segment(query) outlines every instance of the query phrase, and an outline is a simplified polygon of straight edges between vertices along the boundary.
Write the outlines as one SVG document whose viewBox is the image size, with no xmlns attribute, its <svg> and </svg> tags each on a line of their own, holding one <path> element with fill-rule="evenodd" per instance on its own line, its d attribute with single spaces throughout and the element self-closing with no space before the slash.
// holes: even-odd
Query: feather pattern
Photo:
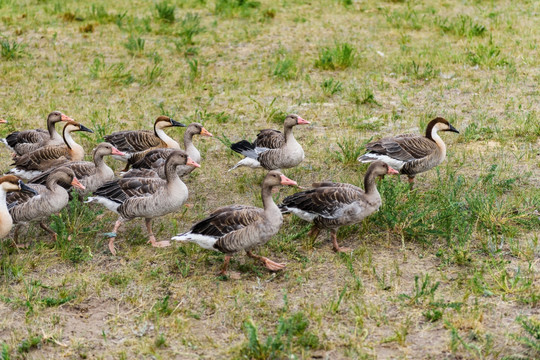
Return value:
<svg viewBox="0 0 540 360">
<path fill-rule="evenodd" d="M 284 146 L 286 141 L 284 134 L 280 131 L 272 129 L 264 129 L 259 132 L 256 139 L 253 144 L 257 147 L 272 149 L 278 149 Z"/>
</svg>

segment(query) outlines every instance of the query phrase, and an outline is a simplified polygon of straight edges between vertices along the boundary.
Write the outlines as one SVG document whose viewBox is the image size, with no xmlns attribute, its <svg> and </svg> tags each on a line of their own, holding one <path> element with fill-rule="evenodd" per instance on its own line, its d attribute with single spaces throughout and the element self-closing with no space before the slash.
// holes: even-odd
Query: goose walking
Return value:
<svg viewBox="0 0 540 360">
<path fill-rule="evenodd" d="M 383 138 L 366 145 L 368 152 L 357 159 L 361 162 L 367 163 L 379 160 L 383 161 L 401 173 L 407 175 L 410 183 L 413 185 L 415 176 L 420 173 L 427 171 L 443 162 L 446 156 L 446 145 L 438 134 L 438 131 L 448 131 L 459 133 L 445 118 L 437 117 L 428 123 L 425 136 L 410 134 L 406 134 Z"/>
<path fill-rule="evenodd" d="M 32 130 L 16 131 L 7 135 L 5 139 L 1 139 L 1 141 L 14 151 L 16 155 L 23 155 L 36 150 L 44 146 L 53 145 L 62 145 L 63 141 L 62 137 L 56 130 L 55 125 L 60 122 L 64 122 L 73 121 L 73 119 L 66 115 L 58 111 L 52 111 L 47 118 L 47 130 L 39 129 Z"/>
<path fill-rule="evenodd" d="M 142 176 L 158 176 L 164 179 L 165 177 L 164 164 L 167 158 L 174 149 L 166 148 L 157 148 L 144 153 L 140 153 L 144 156 L 133 156 L 129 161 L 138 160 L 132 164 L 132 169 L 123 175 L 124 178 Z M 212 137 L 213 135 L 199 123 L 191 123 L 187 128 L 184 137 L 184 148 L 189 157 L 195 162 L 200 164 L 202 159 L 199 151 L 193 143 L 193 136 L 198 135 Z M 193 171 L 195 167 L 186 165 L 177 167 L 178 176 L 182 177 L 187 175 Z M 155 172 L 148 171 L 146 170 L 151 170 Z"/>
<path fill-rule="evenodd" d="M 139 217 L 145 218 L 145 222 L 149 236 L 149 243 L 155 247 L 164 247 L 170 245 L 169 241 L 156 241 L 152 228 L 152 219 L 174 212 L 180 209 L 188 197 L 188 189 L 177 174 L 177 167 L 188 164 L 197 167 L 201 166 L 190 159 L 183 150 L 176 150 L 166 159 L 165 168 L 166 180 L 158 178 L 136 178 L 118 179 L 106 183 L 96 190 L 93 197 L 89 197 L 87 202 L 97 202 L 119 215 L 112 232 L 106 234 L 109 238 L 109 248 L 112 254 L 116 255 L 114 243 L 119 228 L 123 222 Z"/>
<path fill-rule="evenodd" d="M 270 171 L 266 176 L 262 184 L 262 198 L 264 209 L 251 206 L 235 205 L 219 208 L 211 213 L 207 218 L 195 224 L 188 232 L 174 236 L 171 240 L 193 242 L 204 248 L 225 253 L 225 260 L 220 274 L 226 274 L 232 254 L 245 249 L 248 256 L 262 262 L 265 267 L 272 271 L 276 271 L 284 268 L 285 264 L 277 263 L 265 257 L 252 254 L 253 249 L 268 242 L 279 230 L 283 221 L 282 213 L 272 199 L 272 190 L 279 185 L 298 185 L 294 181 L 277 171 Z"/>
<path fill-rule="evenodd" d="M 7 193 L 19 191 L 24 192 L 31 194 L 37 194 L 35 190 L 28 186 L 23 183 L 20 179 L 13 175 L 6 175 L 1 177 L 0 178 L 0 238 L 4 238 L 7 234 L 8 235 L 13 225 L 13 221 L 8 209 L 6 201 Z"/>
<path fill-rule="evenodd" d="M 39 175 L 48 169 L 59 166 L 68 161 L 82 161 L 84 157 L 84 148 L 73 140 L 71 133 L 81 131 L 93 133 L 93 131 L 74 121 L 68 121 L 64 127 L 63 132 L 63 137 L 64 145 L 48 145 L 26 154 L 19 156 L 15 156 L 13 165 L 15 166 L 10 173 L 27 180 Z"/>
<path fill-rule="evenodd" d="M 180 149 L 179 143 L 165 133 L 164 129 L 171 127 L 184 127 L 187 126 L 166 116 L 160 116 L 154 121 L 154 131 L 144 130 L 138 130 L 118 131 L 104 137 L 106 142 L 110 143 L 126 155 L 122 156 L 112 156 L 117 159 L 128 163 L 123 171 L 128 171 L 130 164 L 128 160 L 137 153 L 146 151 L 155 148 L 165 148 Z"/>
<path fill-rule="evenodd" d="M 287 116 L 284 122 L 284 132 L 282 133 L 276 130 L 268 129 L 263 130 L 257 135 L 257 139 L 252 143 L 246 140 L 235 143 L 230 146 L 232 150 L 241 154 L 246 157 L 229 170 L 229 172 L 241 166 L 245 166 L 253 168 L 257 168 L 261 167 L 267 170 L 275 170 L 295 167 L 303 161 L 304 157 L 304 152 L 301 146 L 296 140 L 293 134 L 293 127 L 297 125 L 302 125 L 309 124 L 309 122 L 294 114 Z"/>
<path fill-rule="evenodd" d="M 326 182 L 312 184 L 315 189 L 299 192 L 285 198 L 279 207 L 283 213 L 292 213 L 304 220 L 312 222 L 313 226 L 308 236 L 317 237 L 321 229 L 329 229 L 334 251 L 339 252 L 351 251 L 350 249 L 339 246 L 337 240 L 337 231 L 339 227 L 357 223 L 378 210 L 382 203 L 381 198 L 376 186 L 375 180 L 377 176 L 382 176 L 386 174 L 398 174 L 398 172 L 382 161 L 375 161 L 368 168 L 364 180 L 364 190 L 351 184 Z"/>
<path fill-rule="evenodd" d="M 114 179 L 115 176 L 113 170 L 104 162 L 104 156 L 113 155 L 121 156 L 125 155 L 109 143 L 101 143 L 93 150 L 93 162 L 81 161 L 68 162 L 62 165 L 72 170 L 79 181 L 86 188 L 83 190 L 77 188 L 77 192 L 82 196 L 92 193 L 105 183 Z M 55 167 L 29 180 L 29 183 L 45 185 L 47 178 L 55 171 Z M 64 184 L 69 186 L 69 184 Z"/>
<path fill-rule="evenodd" d="M 48 178 L 45 185 L 29 183 L 29 185 L 36 193 L 22 192 L 12 192 L 7 195 L 7 201 L 10 215 L 16 225 L 14 236 L 14 242 L 17 243 L 18 233 L 21 224 L 33 221 L 40 221 L 40 227 L 50 234 L 55 242 L 57 238 L 57 234 L 45 224 L 45 220 L 52 214 L 60 212 L 68 203 L 69 199 L 69 195 L 67 191 L 61 184 L 70 184 L 77 188 L 84 190 L 84 186 L 80 183 L 71 169 L 64 167 L 57 168 Z"/>
</svg>

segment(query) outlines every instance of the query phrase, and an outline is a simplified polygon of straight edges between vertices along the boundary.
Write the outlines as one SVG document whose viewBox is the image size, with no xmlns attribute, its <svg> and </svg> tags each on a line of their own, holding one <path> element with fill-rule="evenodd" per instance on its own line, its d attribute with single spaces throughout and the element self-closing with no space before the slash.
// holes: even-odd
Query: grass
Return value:
<svg viewBox="0 0 540 360">
<path fill-rule="evenodd" d="M 285 271 L 273 274 L 245 256 L 234 256 L 229 267 L 241 273 L 241 280 L 215 277 L 225 257 L 190 243 L 156 250 L 148 245 L 143 220 L 137 219 L 122 226 L 117 242 L 118 257 L 110 256 L 103 233 L 110 231 L 117 217 L 100 207 L 75 201 L 48 220 L 59 236 L 55 242 L 35 224 L 20 232 L 21 241 L 31 242 L 29 249 L 14 249 L 8 236 L 0 244 L 0 358 L 97 357 L 128 358 L 397 358 L 538 359 L 539 262 L 540 242 L 538 148 L 540 133 L 538 30 L 536 2 L 479 2 L 341 1 L 283 2 L 236 0 L 146 2 L 4 1 L 0 1 L 0 72 L 2 76 L 1 117 L 10 121 L 0 127 L 2 138 L 11 131 L 42 127 L 50 110 L 62 111 L 96 132 L 85 137 L 77 136 L 88 154 L 105 135 L 117 130 L 150 129 L 156 116 L 163 114 L 185 123 L 201 122 L 217 139 L 195 137 L 194 142 L 203 155 L 202 166 L 186 179 L 192 206 L 153 222 L 157 240 L 167 240 L 221 205 L 240 204 L 260 206 L 261 172 L 248 169 L 226 172 L 239 158 L 227 146 L 242 139 L 253 140 L 260 128 L 282 129 L 285 114 L 296 113 L 312 123 L 293 129 L 306 154 L 304 163 L 283 173 L 305 187 L 325 179 L 360 185 L 367 167 L 355 161 L 367 142 L 392 134 L 423 133 L 430 119 L 443 115 L 461 132 L 440 134 L 447 145 L 447 160 L 436 169 L 417 176 L 413 191 L 405 179 L 387 176 L 377 185 L 384 202 L 379 211 L 361 223 L 339 229 L 339 243 L 354 250 L 338 256 L 331 251 L 326 231 L 314 240 L 307 238 L 309 224 L 287 215 L 280 233 L 255 252 L 288 265 Z M 11 156 L 5 148 L 0 154 L 3 172 L 10 168 Z M 289 187 L 274 194 L 276 202 L 297 191 Z M 166 130 L 175 139 L 181 141 L 184 129 Z M 124 165 L 106 157 L 106 161 L 118 172 Z"/>
</svg>

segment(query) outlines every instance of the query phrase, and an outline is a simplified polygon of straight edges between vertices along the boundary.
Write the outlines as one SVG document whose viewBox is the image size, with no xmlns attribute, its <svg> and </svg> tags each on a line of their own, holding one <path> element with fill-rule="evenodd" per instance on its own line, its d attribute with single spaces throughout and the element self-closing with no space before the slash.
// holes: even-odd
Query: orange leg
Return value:
<svg viewBox="0 0 540 360">
<path fill-rule="evenodd" d="M 333 246 L 333 250 L 336 252 L 348 252 L 352 251 L 352 249 L 344 247 L 340 247 L 338 243 L 337 242 L 337 230 L 335 229 L 331 229 L 330 232 L 332 242 Z"/>
<path fill-rule="evenodd" d="M 287 265 L 282 263 L 277 263 L 265 257 L 256 255 L 254 254 L 250 251 L 246 251 L 248 257 L 261 261 L 266 268 L 272 271 L 276 271 L 281 270 Z"/>
<path fill-rule="evenodd" d="M 149 239 L 148 243 L 151 243 L 152 246 L 157 247 L 165 247 L 170 246 L 170 241 L 156 241 L 155 237 L 152 230 L 152 219 L 146 217 L 145 222 L 149 235 Z"/>
</svg>

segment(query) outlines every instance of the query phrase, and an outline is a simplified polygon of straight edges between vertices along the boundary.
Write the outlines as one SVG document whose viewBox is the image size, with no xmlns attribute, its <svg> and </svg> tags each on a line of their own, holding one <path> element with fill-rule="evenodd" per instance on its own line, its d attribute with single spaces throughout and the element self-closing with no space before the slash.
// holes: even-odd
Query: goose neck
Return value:
<svg viewBox="0 0 540 360">
<path fill-rule="evenodd" d="M 168 148 L 180 149 L 180 147 L 178 143 L 165 133 L 163 129 L 157 128 L 155 128 L 154 131 L 155 135 L 162 141 L 166 144 Z"/>
</svg>

